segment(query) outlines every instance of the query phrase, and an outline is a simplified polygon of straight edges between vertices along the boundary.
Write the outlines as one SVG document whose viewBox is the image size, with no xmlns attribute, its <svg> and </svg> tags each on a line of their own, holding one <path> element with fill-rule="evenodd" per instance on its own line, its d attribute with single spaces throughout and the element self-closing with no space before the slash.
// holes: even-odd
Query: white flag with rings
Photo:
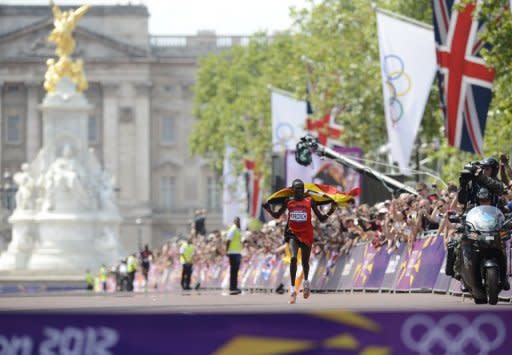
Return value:
<svg viewBox="0 0 512 355">
<path fill-rule="evenodd" d="M 272 121 L 272 136 L 273 152 L 281 153 L 287 150 L 294 150 L 299 139 L 306 134 L 305 129 L 307 114 L 307 102 L 296 100 L 290 94 L 272 89 L 271 105 Z"/>
<path fill-rule="evenodd" d="M 385 112 L 387 130 L 393 160 L 398 163 L 401 173 L 410 174 L 409 165 L 410 157 L 413 150 L 416 137 L 430 92 L 436 69 L 435 43 L 433 29 L 429 26 L 392 17 L 377 10 L 377 25 Z"/>
</svg>

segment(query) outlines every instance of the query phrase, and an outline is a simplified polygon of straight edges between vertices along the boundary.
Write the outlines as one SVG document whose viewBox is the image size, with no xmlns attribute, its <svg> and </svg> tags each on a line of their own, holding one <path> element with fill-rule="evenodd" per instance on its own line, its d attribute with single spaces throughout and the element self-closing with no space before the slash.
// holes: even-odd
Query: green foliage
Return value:
<svg viewBox="0 0 512 355">
<path fill-rule="evenodd" d="M 263 225 L 263 224 L 259 219 L 251 218 L 250 219 L 247 226 L 247 228 L 251 231 L 259 231 L 262 229 Z"/>
<path fill-rule="evenodd" d="M 483 38 L 486 41 L 492 46 L 490 50 L 482 53 L 487 63 L 493 67 L 496 71 L 496 75 L 493 88 L 493 99 L 489 113 L 485 138 L 484 148 L 487 155 L 497 155 L 501 152 L 511 154 L 512 145 L 512 84 L 512 45 L 512 14 L 510 8 L 508 8 L 509 2 L 502 0 L 486 0 L 481 7 L 478 16 L 487 23 Z"/>
<path fill-rule="evenodd" d="M 226 144 L 234 148 L 232 161 L 240 171 L 244 158 L 255 159 L 261 173 L 268 177 L 271 164 L 271 139 L 270 86 L 289 91 L 299 99 L 306 99 L 306 80 L 312 81 L 316 89 L 310 97 L 317 119 L 333 106 L 339 106 L 342 110 L 335 120 L 345 128 L 340 144 L 362 147 L 365 152 L 375 151 L 379 146 L 387 142 L 387 133 L 385 128 L 375 12 L 368 0 L 324 0 L 308 9 L 292 9 L 290 14 L 296 25 L 288 32 L 270 36 L 265 33 L 257 33 L 246 46 L 236 46 L 216 55 L 209 55 L 201 60 L 195 87 L 194 114 L 197 120 L 190 142 L 191 152 L 210 159 L 215 170 L 221 173 Z M 494 47 L 483 55 L 496 70 L 494 96 L 485 138 L 485 154 L 497 155 L 501 151 L 510 151 L 512 119 L 512 89 L 510 84 L 512 72 L 512 25 L 511 12 L 502 7 L 508 1 L 486 0 L 479 15 L 489 20 L 485 37 Z M 444 179 L 453 181 L 465 162 L 477 158 L 448 147 L 443 132 L 443 119 L 439 104 L 439 91 L 434 83 L 420 130 L 420 141 L 427 144 L 420 153 L 433 157 L 433 165 L 442 165 Z M 432 22 L 431 0 L 376 0 L 377 6 L 429 24 Z M 312 74 L 307 75 L 306 62 L 314 63 Z"/>
</svg>

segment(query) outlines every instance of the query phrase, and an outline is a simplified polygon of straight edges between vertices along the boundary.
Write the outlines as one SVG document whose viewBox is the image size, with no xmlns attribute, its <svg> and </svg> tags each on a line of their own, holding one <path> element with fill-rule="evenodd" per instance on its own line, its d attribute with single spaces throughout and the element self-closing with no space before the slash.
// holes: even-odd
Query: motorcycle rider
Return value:
<svg viewBox="0 0 512 355">
<path fill-rule="evenodd" d="M 499 170 L 499 163 L 494 157 L 489 157 L 479 162 L 474 162 L 466 165 L 459 178 L 460 186 L 457 198 L 459 203 L 463 204 L 466 212 L 476 205 L 490 205 L 503 209 L 500 197 L 504 192 L 503 184 L 496 178 Z M 465 291 L 465 286 L 462 282 L 460 273 L 462 264 L 460 237 L 451 247 L 453 247 L 455 259 L 454 264 L 453 277 L 461 281 L 462 290 Z M 503 249 L 503 254 L 500 258 L 500 277 L 503 290 L 509 290 L 510 287 L 506 273 L 506 258 Z"/>
<path fill-rule="evenodd" d="M 504 192 L 503 184 L 496 178 L 499 170 L 499 162 L 493 157 L 489 157 L 481 161 L 468 164 L 461 173 L 459 179 L 460 185 L 458 193 L 458 202 L 464 205 L 466 210 L 468 210 L 478 204 L 478 199 L 477 195 L 480 188 L 484 187 L 488 189 L 491 194 L 491 204 L 499 208 L 500 199 L 499 198 Z"/>
</svg>

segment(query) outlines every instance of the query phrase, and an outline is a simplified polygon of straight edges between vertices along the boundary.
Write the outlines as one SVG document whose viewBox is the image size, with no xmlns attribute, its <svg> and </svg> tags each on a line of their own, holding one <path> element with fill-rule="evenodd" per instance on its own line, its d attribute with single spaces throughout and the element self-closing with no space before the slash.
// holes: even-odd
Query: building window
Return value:
<svg viewBox="0 0 512 355">
<path fill-rule="evenodd" d="M 213 210 L 219 210 L 221 206 L 220 205 L 220 187 L 218 182 L 216 178 L 212 177 L 208 177 L 207 184 L 207 205 L 208 209 Z"/>
<path fill-rule="evenodd" d="M 161 143 L 164 144 L 171 144 L 175 142 L 175 120 L 170 117 L 166 117 L 162 119 L 161 132 Z"/>
<path fill-rule="evenodd" d="M 232 38 L 230 37 L 218 37 L 216 41 L 217 47 L 231 47 L 232 45 Z"/>
<path fill-rule="evenodd" d="M 175 206 L 176 196 L 176 178 L 168 176 L 162 176 L 160 182 L 160 200 L 162 208 L 167 209 L 171 209 Z"/>
<path fill-rule="evenodd" d="M 19 92 L 19 85 L 15 84 L 6 84 L 6 89 L 8 93 L 15 93 Z"/>
<path fill-rule="evenodd" d="M 88 140 L 89 144 L 97 144 L 98 142 L 98 126 L 96 117 L 92 115 L 90 115 L 88 119 Z"/>
<path fill-rule="evenodd" d="M 171 85 L 167 85 L 163 86 L 163 91 L 166 93 L 173 93 L 175 91 L 175 87 Z"/>
<path fill-rule="evenodd" d="M 8 115 L 7 118 L 6 122 L 7 126 L 6 131 L 6 136 L 7 134 L 6 140 L 8 144 L 17 144 L 21 143 L 21 121 L 19 115 Z"/>
</svg>

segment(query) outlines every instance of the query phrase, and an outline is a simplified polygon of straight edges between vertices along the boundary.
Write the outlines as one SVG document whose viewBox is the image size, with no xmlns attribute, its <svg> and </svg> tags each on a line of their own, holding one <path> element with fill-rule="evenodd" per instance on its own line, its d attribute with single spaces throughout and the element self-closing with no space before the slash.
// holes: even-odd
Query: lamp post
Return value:
<svg viewBox="0 0 512 355">
<path fill-rule="evenodd" d="M 142 230 L 141 228 L 142 220 L 141 218 L 137 218 L 135 222 L 137 226 L 137 231 L 138 235 L 137 239 L 138 243 L 138 249 L 141 250 L 142 248 Z"/>
</svg>

